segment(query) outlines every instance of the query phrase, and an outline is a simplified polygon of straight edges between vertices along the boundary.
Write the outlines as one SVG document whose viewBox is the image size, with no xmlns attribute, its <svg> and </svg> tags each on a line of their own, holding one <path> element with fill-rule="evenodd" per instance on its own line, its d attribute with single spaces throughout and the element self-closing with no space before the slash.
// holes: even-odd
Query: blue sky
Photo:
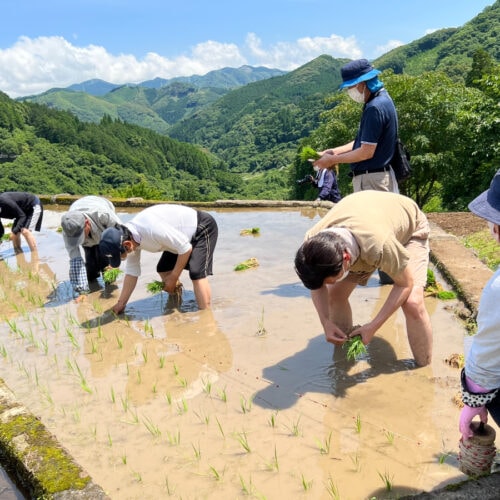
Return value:
<svg viewBox="0 0 500 500">
<path fill-rule="evenodd" d="M 354 0 L 276 0 L 241 2 L 234 0 L 2 0 L 0 34 L 0 90 L 13 97 L 40 93 L 54 87 L 63 87 L 97 77 L 112 83 L 135 83 L 157 77 L 170 78 L 175 76 L 202 75 L 209 71 L 226 67 L 238 67 L 245 64 L 292 70 L 322 54 L 353 59 L 362 57 L 373 59 L 399 45 L 409 43 L 436 29 L 462 26 L 495 0 Z"/>
</svg>

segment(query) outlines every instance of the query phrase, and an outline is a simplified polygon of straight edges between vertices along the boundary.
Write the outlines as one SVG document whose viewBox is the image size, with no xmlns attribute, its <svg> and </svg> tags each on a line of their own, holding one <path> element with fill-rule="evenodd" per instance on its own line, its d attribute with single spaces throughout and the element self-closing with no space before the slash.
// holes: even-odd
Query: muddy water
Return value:
<svg viewBox="0 0 500 500">
<path fill-rule="evenodd" d="M 464 330 L 450 310 L 454 304 L 427 298 L 435 334 L 433 364 L 417 370 L 412 363 L 401 313 L 395 314 L 376 336 L 363 360 L 347 363 L 343 352 L 326 343 L 308 294 L 293 272 L 293 256 L 306 230 L 320 217 L 316 210 L 288 211 L 213 211 L 220 228 L 212 282 L 213 310 L 197 312 L 189 277 L 182 276 L 185 289 L 182 305 L 169 302 L 167 294 L 150 295 L 145 285 L 157 277 L 154 271 L 158 255 L 143 253 L 143 274 L 123 317 L 115 318 L 109 311 L 120 289 L 100 287 L 80 303 L 73 301 L 68 281 L 67 258 L 58 228 L 60 213 L 47 209 L 44 229 L 38 237 L 38 257 L 27 252 L 16 256 L 7 242 L 1 245 L 0 376 L 113 499 L 193 498 L 238 498 L 248 494 L 256 498 L 334 498 L 351 499 L 395 497 L 465 479 L 457 467 L 459 410 L 452 401 L 458 390 L 458 371 L 443 361 L 453 353 L 462 353 Z M 367 287 L 356 290 L 354 299 L 355 323 L 365 323 L 379 308 L 388 291 L 374 276 Z M 234 266 L 254 256 L 260 266 L 235 273 Z M 240 236 L 241 229 L 260 227 L 259 236 Z M 132 214 L 121 213 L 126 221 Z"/>
</svg>

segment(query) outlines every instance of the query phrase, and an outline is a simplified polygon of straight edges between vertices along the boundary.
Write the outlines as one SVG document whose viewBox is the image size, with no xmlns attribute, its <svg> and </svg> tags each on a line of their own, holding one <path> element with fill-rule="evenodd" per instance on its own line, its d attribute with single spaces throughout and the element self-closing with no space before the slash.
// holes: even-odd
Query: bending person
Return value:
<svg viewBox="0 0 500 500">
<path fill-rule="evenodd" d="M 429 258 L 429 225 L 426 217 L 415 202 L 409 198 L 398 194 L 372 190 L 367 190 L 348 195 L 338 202 L 307 234 L 304 242 L 296 253 L 295 269 L 302 282 L 311 292 L 312 299 L 325 332 L 326 340 L 336 345 L 342 345 L 352 335 L 360 335 L 364 344 L 368 344 L 378 330 L 400 306 L 405 316 L 408 340 L 417 365 L 424 366 L 430 363 L 432 352 L 432 331 L 430 319 L 424 303 L 424 288 L 426 284 Z M 366 285 L 370 275 L 377 269 L 381 269 L 393 277 L 394 283 L 382 307 L 371 321 L 351 332 L 353 321 L 349 297 L 358 285 Z"/>
<path fill-rule="evenodd" d="M 41 201 L 36 195 L 25 192 L 4 192 L 0 194 L 0 217 L 7 219 L 14 219 L 13 226 L 11 230 L 10 239 L 13 243 L 14 251 L 17 253 L 22 251 L 21 244 L 21 234 L 24 237 L 31 251 L 35 251 L 37 248 L 36 240 L 32 233 L 35 231 L 39 232 L 41 228 L 43 217 L 43 207 Z M 0 239 L 4 234 L 4 228 L 0 220 Z"/>
<path fill-rule="evenodd" d="M 89 282 L 95 281 L 108 265 L 108 260 L 102 257 L 99 248 L 100 239 L 104 230 L 122 223 L 116 214 L 114 205 L 105 198 L 94 196 L 86 196 L 74 202 L 69 209 L 61 218 L 64 242 L 70 259 L 69 277 L 74 290 L 78 293 L 83 294 L 90 292 Z M 80 246 L 82 246 L 85 254 L 85 263 L 81 254 Z"/>
<path fill-rule="evenodd" d="M 164 290 L 171 294 L 176 291 L 177 283 L 183 270 L 188 269 L 199 309 L 205 309 L 211 306 L 211 291 L 207 277 L 212 274 L 213 255 L 218 235 L 218 227 L 215 220 L 210 214 L 182 205 L 161 204 L 146 208 L 127 223 L 119 227 L 107 229 L 102 235 L 100 246 L 101 253 L 106 256 L 111 267 L 119 267 L 121 260 L 127 260 L 123 285 L 119 299 L 112 310 L 117 314 L 123 312 L 134 290 L 141 272 L 141 250 L 152 252 L 162 252 L 156 268 L 164 285 Z"/>
</svg>

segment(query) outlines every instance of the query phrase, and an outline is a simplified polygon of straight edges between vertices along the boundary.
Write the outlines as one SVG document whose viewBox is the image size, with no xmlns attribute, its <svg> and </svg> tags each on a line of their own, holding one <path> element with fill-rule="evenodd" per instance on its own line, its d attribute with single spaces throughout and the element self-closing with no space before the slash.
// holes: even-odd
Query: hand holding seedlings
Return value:
<svg viewBox="0 0 500 500">
<path fill-rule="evenodd" d="M 362 355 L 366 353 L 366 347 L 363 342 L 361 335 L 357 334 L 351 336 L 351 333 L 358 329 L 361 325 L 353 326 L 348 334 L 348 338 L 342 347 L 346 350 L 346 356 L 347 360 L 356 360 Z"/>
</svg>

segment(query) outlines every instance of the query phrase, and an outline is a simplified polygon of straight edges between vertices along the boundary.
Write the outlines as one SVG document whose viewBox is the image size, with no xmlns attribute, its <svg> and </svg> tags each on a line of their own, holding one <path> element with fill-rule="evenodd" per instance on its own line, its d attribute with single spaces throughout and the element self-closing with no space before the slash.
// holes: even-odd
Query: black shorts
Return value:
<svg viewBox="0 0 500 500">
<path fill-rule="evenodd" d="M 185 267 L 189 272 L 190 280 L 196 280 L 204 278 L 212 274 L 213 256 L 218 236 L 218 227 L 214 218 L 209 214 L 199 210 L 197 213 L 198 218 L 196 231 L 191 241 L 192 251 L 189 259 Z M 167 272 L 172 270 L 176 263 L 178 255 L 168 251 L 164 251 L 156 267 L 157 272 Z"/>
</svg>

